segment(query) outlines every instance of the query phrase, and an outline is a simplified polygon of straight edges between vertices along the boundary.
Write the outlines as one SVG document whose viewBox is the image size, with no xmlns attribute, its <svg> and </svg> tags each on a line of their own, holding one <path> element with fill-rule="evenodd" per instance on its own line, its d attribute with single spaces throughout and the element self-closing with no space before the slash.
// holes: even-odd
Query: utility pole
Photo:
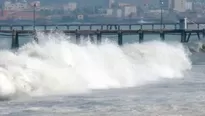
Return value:
<svg viewBox="0 0 205 116">
<path fill-rule="evenodd" d="M 161 28 L 162 30 L 163 22 L 163 9 L 162 8 L 164 3 L 163 0 L 160 0 L 160 4 L 161 12 L 161 21 L 160 19 L 161 24 Z"/>
<path fill-rule="evenodd" d="M 34 2 L 33 11 L 33 30 L 35 30 L 36 20 L 36 4 Z"/>
<path fill-rule="evenodd" d="M 34 39 L 38 44 L 38 39 L 36 33 L 36 28 L 35 30 L 36 24 L 36 3 L 34 3 L 34 4 L 33 8 L 34 6 L 33 13 L 33 29 L 34 35 Z"/>
</svg>

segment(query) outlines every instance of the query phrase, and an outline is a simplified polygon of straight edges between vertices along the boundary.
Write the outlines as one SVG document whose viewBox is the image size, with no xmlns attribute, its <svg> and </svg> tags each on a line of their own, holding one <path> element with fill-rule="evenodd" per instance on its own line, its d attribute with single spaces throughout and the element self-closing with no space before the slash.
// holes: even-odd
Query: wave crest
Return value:
<svg viewBox="0 0 205 116">
<path fill-rule="evenodd" d="M 191 63 L 185 49 L 180 43 L 174 44 L 170 44 L 158 41 L 147 42 L 142 44 L 134 43 L 122 47 L 110 42 L 105 42 L 101 45 L 97 45 L 89 43 L 82 45 L 77 45 L 67 40 L 67 36 L 61 35 L 54 36 L 48 35 L 40 35 L 38 39 L 43 40 L 39 44 L 29 43 L 21 48 L 16 53 L 5 50 L 0 51 L 0 72 L 0 96 L 3 97 L 15 96 L 17 94 L 22 93 L 33 96 L 38 95 L 68 94 L 86 92 L 95 89 L 101 89 L 118 88 L 138 86 L 149 82 L 158 80 L 161 78 L 176 78 L 183 77 L 183 73 L 191 68 Z"/>
</svg>

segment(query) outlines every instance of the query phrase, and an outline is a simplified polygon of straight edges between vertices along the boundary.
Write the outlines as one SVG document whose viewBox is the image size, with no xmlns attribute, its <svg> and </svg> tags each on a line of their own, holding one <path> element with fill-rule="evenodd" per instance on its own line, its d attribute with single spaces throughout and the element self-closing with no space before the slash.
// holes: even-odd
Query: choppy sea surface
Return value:
<svg viewBox="0 0 205 116">
<path fill-rule="evenodd" d="M 73 42 L 74 38 L 61 33 L 45 35 L 40 33 L 38 36 L 39 40 L 39 44 L 35 44 L 26 38 L 22 38 L 21 46 L 17 51 L 10 50 L 10 40 L 1 36 L 0 65 L 0 115 L 3 116 L 204 116 L 205 114 L 205 54 L 201 49 L 204 42 L 194 39 L 188 44 L 183 44 L 178 41 L 180 37 L 174 36 L 167 37 L 170 41 L 160 41 L 158 36 L 151 35 L 147 36 L 148 40 L 140 44 L 135 41 L 139 38 L 135 36 L 126 36 L 125 43 L 123 46 L 119 46 L 113 41 L 116 37 L 104 37 L 104 42 L 100 45 L 93 44 L 86 40 L 79 45 L 77 45 Z"/>
</svg>

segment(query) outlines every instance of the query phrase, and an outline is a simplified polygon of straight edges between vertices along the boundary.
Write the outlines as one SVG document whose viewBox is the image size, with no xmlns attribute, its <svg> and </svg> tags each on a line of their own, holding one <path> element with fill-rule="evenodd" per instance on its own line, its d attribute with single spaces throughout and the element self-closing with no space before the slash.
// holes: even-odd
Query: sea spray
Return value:
<svg viewBox="0 0 205 116">
<path fill-rule="evenodd" d="M 39 40 L 39 44 L 29 43 L 22 47 L 17 51 L 15 53 L 7 50 L 0 51 L 0 64 L 1 68 L 0 75 L 0 97 L 10 97 L 20 93 L 22 93 L 33 96 L 40 95 L 48 95 L 67 94 L 87 92 L 88 90 L 101 89 L 118 88 L 139 86 L 146 83 L 158 80 L 161 78 L 176 78 L 183 77 L 183 73 L 191 68 L 191 62 L 184 48 L 180 43 L 174 44 L 170 44 L 159 41 L 153 41 L 140 44 L 136 43 L 125 45 L 120 47 L 114 43 L 107 41 L 104 42 L 100 45 L 93 44 L 89 42 L 82 45 L 77 45 L 72 42 L 73 38 L 62 34 L 47 34 L 49 35 L 39 34 L 38 36 Z"/>
</svg>

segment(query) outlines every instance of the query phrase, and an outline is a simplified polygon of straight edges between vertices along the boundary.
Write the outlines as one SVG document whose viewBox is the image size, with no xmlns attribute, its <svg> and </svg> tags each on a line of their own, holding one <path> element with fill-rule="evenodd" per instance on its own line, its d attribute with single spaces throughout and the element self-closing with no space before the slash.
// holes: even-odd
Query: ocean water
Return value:
<svg viewBox="0 0 205 116">
<path fill-rule="evenodd" d="M 104 36 L 103 43 L 100 45 L 92 44 L 84 38 L 82 44 L 76 45 L 72 36 L 67 36 L 61 33 L 46 35 L 39 33 L 39 44 L 36 44 L 26 37 L 21 39 L 21 47 L 17 50 L 13 51 L 9 50 L 11 42 L 8 38 L 2 37 L 0 45 L 1 47 L 0 56 L 0 115 L 3 116 L 204 116 L 205 112 L 205 71 L 205 65 L 204 54 L 200 49 L 203 42 L 193 38 L 193 41 L 188 44 L 181 44 L 177 36 L 171 36 L 167 37 L 169 41 L 160 41 L 159 37 L 154 35 L 149 35 L 144 43 L 137 43 L 138 36 L 126 36 L 124 40 L 125 44 L 122 46 L 118 46 L 115 41 L 115 37 Z"/>
</svg>

